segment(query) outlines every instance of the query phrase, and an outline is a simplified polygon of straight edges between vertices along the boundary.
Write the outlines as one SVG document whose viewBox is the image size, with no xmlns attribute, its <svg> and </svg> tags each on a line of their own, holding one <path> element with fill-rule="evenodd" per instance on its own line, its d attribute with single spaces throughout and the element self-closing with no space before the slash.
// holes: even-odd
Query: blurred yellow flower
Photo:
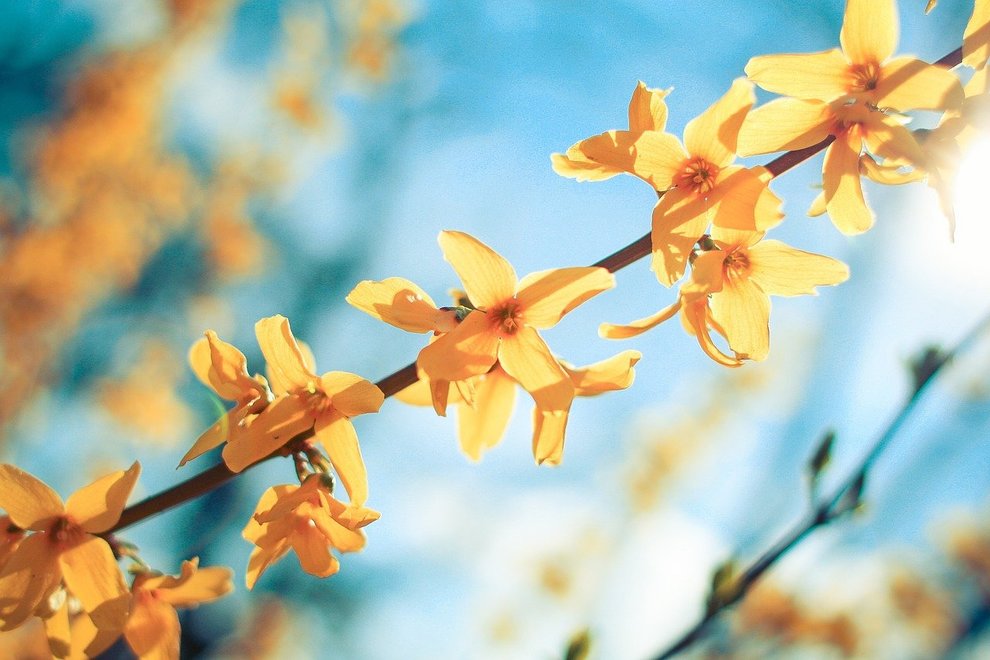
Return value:
<svg viewBox="0 0 990 660">
<path fill-rule="evenodd" d="M 339 571 L 339 562 L 331 551 L 354 552 L 364 548 L 365 538 L 360 528 L 378 519 L 380 513 L 355 505 L 348 506 L 334 498 L 321 474 L 309 475 L 301 486 L 281 485 L 268 488 L 259 501 L 255 513 L 242 532 L 243 537 L 255 545 L 250 557 L 246 577 L 246 585 L 250 590 L 265 570 L 285 555 L 290 549 L 294 550 L 304 571 L 318 577 L 327 577 Z"/>
<path fill-rule="evenodd" d="M 130 604 L 130 595 L 109 544 L 97 535 L 112 528 L 117 522 L 140 472 L 140 465 L 135 462 L 128 470 L 114 472 L 77 491 L 64 503 L 58 494 L 40 480 L 12 465 L 0 463 L 0 506 L 18 528 L 35 532 L 22 540 L 9 557 L 0 574 L 0 629 L 7 630 L 20 626 L 28 617 L 47 607 L 47 599 L 56 592 L 63 581 L 99 630 L 119 633 L 125 624 Z"/>
</svg>

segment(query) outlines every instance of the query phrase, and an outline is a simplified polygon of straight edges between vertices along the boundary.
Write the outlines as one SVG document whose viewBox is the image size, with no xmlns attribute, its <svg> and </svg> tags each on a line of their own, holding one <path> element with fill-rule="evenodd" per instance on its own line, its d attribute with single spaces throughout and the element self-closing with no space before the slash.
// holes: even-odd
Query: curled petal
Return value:
<svg viewBox="0 0 990 660">
<path fill-rule="evenodd" d="M 499 361 L 504 370 L 532 395 L 537 404 L 546 410 L 566 410 L 574 396 L 574 388 L 569 378 L 535 329 L 523 326 L 515 334 L 503 339 L 499 352 Z"/>
<path fill-rule="evenodd" d="M 79 490 L 69 497 L 66 503 L 66 511 L 85 531 L 95 534 L 108 530 L 117 523 L 140 473 L 141 467 L 136 461 L 128 470 L 114 472 Z"/>
<path fill-rule="evenodd" d="M 962 104 L 964 97 L 963 88 L 955 74 L 946 68 L 930 64 L 912 57 L 899 57 L 891 60 L 882 67 L 874 93 L 876 106 L 903 111 L 916 109 L 939 110 L 957 108 Z"/>
<path fill-rule="evenodd" d="M 849 69 L 849 64 L 842 52 L 837 49 L 809 54 L 790 54 L 759 56 L 750 59 L 745 69 L 747 76 L 754 82 L 765 90 L 783 95 L 804 99 L 815 99 L 828 102 L 845 95 L 853 81 Z"/>
<path fill-rule="evenodd" d="M 593 364 L 578 368 L 571 368 L 566 363 L 562 365 L 574 384 L 577 396 L 594 396 L 605 392 L 626 389 L 632 385 L 635 375 L 634 365 L 641 359 L 642 355 L 639 351 L 627 350 L 616 355 Z"/>
<path fill-rule="evenodd" d="M 843 24 L 840 34 L 840 43 L 845 54 L 852 62 L 864 64 L 870 63 L 880 64 L 893 55 L 898 39 L 898 16 L 894 0 L 847 0 Z"/>
<path fill-rule="evenodd" d="M 325 509 L 314 509 L 312 513 L 312 521 L 324 538 L 324 544 L 328 543 L 341 552 L 355 552 L 360 550 L 367 544 L 363 533 L 343 525 L 331 517 Z"/>
<path fill-rule="evenodd" d="M 850 273 L 847 265 L 832 258 L 799 250 L 775 240 L 766 240 L 749 248 L 750 278 L 768 295 L 790 296 L 803 295 L 817 295 L 816 287 L 834 285 L 846 281 Z"/>
<path fill-rule="evenodd" d="M 869 229 L 873 223 L 873 215 L 866 203 L 860 183 L 859 162 L 862 142 L 856 127 L 852 127 L 836 138 L 826 151 L 823 168 L 824 190 L 827 211 L 833 223 L 843 233 L 849 235 L 861 233 Z"/>
<path fill-rule="evenodd" d="M 439 234 L 439 242 L 445 258 L 452 266 L 460 278 L 470 300 L 479 308 L 486 309 L 512 297 L 516 290 L 517 277 L 511 265 L 504 258 L 482 242 L 464 232 L 444 231 Z"/>
<path fill-rule="evenodd" d="M 688 300 L 687 298 L 681 309 L 682 320 L 687 331 L 696 337 L 704 353 L 720 365 L 732 368 L 738 367 L 743 364 L 739 357 L 731 357 L 722 352 L 714 343 L 709 332 L 709 327 L 717 324 L 711 317 L 707 298 L 703 296 Z"/>
<path fill-rule="evenodd" d="M 701 114 L 687 124 L 684 131 L 685 147 L 693 157 L 701 157 L 720 167 L 725 167 L 733 161 L 736 153 L 739 131 L 748 112 L 755 102 L 752 82 L 739 77 L 733 82 L 729 91 Z"/>
<path fill-rule="evenodd" d="M 551 155 L 551 161 L 552 169 L 558 174 L 565 177 L 572 178 L 580 182 L 605 180 L 625 172 L 619 167 L 593 161 L 588 158 L 581 150 L 581 143 L 577 143 L 568 149 L 565 154 L 555 153 Z"/>
<path fill-rule="evenodd" d="M 267 547 L 256 547 L 252 550 L 245 575 L 245 583 L 247 588 L 251 590 L 263 573 L 273 564 L 283 557 L 289 551 L 289 542 L 284 538 L 272 545 Z"/>
<path fill-rule="evenodd" d="M 665 131 L 668 109 L 664 99 L 673 89 L 664 90 L 648 88 L 644 82 L 639 81 L 630 101 L 628 112 L 629 124 L 629 130 L 633 132 L 650 130 L 655 131 Z"/>
<path fill-rule="evenodd" d="M 321 442 L 346 489 L 352 505 L 361 506 L 367 501 L 368 493 L 367 472 L 361 453 L 355 429 L 348 418 L 335 414 L 320 416 L 314 428 L 317 439 Z"/>
<path fill-rule="evenodd" d="M 621 325 L 602 323 L 599 327 L 598 333 L 600 337 L 610 339 L 624 339 L 637 336 L 651 329 L 673 317 L 680 310 L 681 301 L 679 297 L 675 303 L 646 318 L 634 321 L 626 325 Z"/>
<path fill-rule="evenodd" d="M 474 408 L 464 405 L 458 407 L 458 436 L 462 452 L 472 460 L 476 461 L 480 460 L 483 452 L 497 445 L 501 440 L 513 412 L 516 396 L 516 383 L 499 366 L 487 373 L 477 377 Z"/>
<path fill-rule="evenodd" d="M 532 444 L 534 457 L 538 465 L 560 465 L 563 453 L 566 427 L 570 410 L 550 411 L 541 410 L 538 406 L 533 414 L 534 428 Z"/>
<path fill-rule="evenodd" d="M 162 576 L 159 583 L 153 587 L 144 585 L 158 590 L 158 598 L 174 607 L 187 608 L 215 600 L 227 594 L 233 589 L 232 578 L 233 572 L 228 568 L 219 566 L 199 568 L 197 558 L 182 563 L 180 577 Z"/>
<path fill-rule="evenodd" d="M 258 343 L 266 359 L 270 381 L 276 393 L 284 393 L 306 389 L 317 376 L 306 366 L 306 360 L 292 333 L 288 319 L 280 315 L 260 319 L 255 326 Z"/>
<path fill-rule="evenodd" d="M 354 374 L 346 372 L 335 371 L 324 374 L 320 380 L 322 390 L 330 397 L 334 409 L 348 417 L 353 417 L 361 414 L 378 412 L 384 400 L 384 395 L 378 387 L 369 381 Z"/>
<path fill-rule="evenodd" d="M 289 536 L 288 541 L 298 558 L 300 565 L 305 572 L 318 577 L 327 577 L 339 571 L 339 562 L 330 551 L 325 537 L 314 528 L 310 531 L 296 532 Z"/>
<path fill-rule="evenodd" d="M 46 484 L 32 475 L 11 464 L 0 464 L 0 506 L 17 526 L 23 529 L 42 529 L 49 518 L 64 513 L 64 505 L 58 494 Z"/>
<path fill-rule="evenodd" d="M 924 179 L 927 175 L 926 171 L 919 169 L 905 170 L 899 165 L 888 166 L 880 164 L 868 154 L 862 154 L 860 161 L 860 173 L 875 182 L 886 185 L 897 185 L 914 182 Z"/>
<path fill-rule="evenodd" d="M 617 169 L 636 176 L 646 181 L 656 190 L 665 190 L 670 187 L 681 164 L 689 155 L 676 137 L 664 132 L 607 131 L 608 132 L 589 138 L 575 145 L 583 155 L 585 160 L 603 165 L 613 170 Z"/>
<path fill-rule="evenodd" d="M 209 347 L 211 364 L 208 374 L 210 384 L 220 397 L 232 401 L 244 401 L 256 398 L 260 395 L 262 388 L 258 381 L 251 377 L 247 371 L 247 362 L 245 356 L 234 346 L 220 339 L 214 331 L 206 330 L 205 337 Z"/>
<path fill-rule="evenodd" d="M 417 361 L 418 367 L 432 380 L 458 381 L 489 371 L 496 359 L 499 341 L 498 333 L 494 332 L 484 312 L 474 311 L 469 314 L 454 330 L 441 336 L 420 351 Z"/>
<path fill-rule="evenodd" d="M 814 145 L 826 138 L 833 120 L 828 103 L 823 101 L 792 98 L 778 98 L 749 112 L 740 130 L 738 142 L 738 153 L 745 156 L 800 149 Z"/>
<path fill-rule="evenodd" d="M 88 536 L 85 540 L 60 552 L 59 562 L 66 586 L 77 597 L 97 628 L 101 630 L 123 630 L 130 606 L 130 594 L 110 547 L 102 538 Z"/>
<path fill-rule="evenodd" d="M 179 659 L 180 646 L 180 626 L 177 613 L 171 605 L 154 597 L 137 598 L 124 630 L 124 636 L 132 650 L 141 658 Z"/>
<path fill-rule="evenodd" d="M 434 302 L 426 292 L 410 281 L 399 277 L 392 277 L 378 282 L 367 280 L 361 282 L 345 297 L 348 303 L 370 315 L 394 326 L 409 332 L 422 333 L 438 330 L 438 311 Z"/>
<path fill-rule="evenodd" d="M 517 299 L 522 307 L 525 323 L 537 328 L 548 328 L 556 324 L 565 314 L 597 294 L 614 287 L 615 283 L 614 276 L 604 268 L 596 267 L 574 267 L 547 270 L 529 274 L 520 281 Z"/>
</svg>

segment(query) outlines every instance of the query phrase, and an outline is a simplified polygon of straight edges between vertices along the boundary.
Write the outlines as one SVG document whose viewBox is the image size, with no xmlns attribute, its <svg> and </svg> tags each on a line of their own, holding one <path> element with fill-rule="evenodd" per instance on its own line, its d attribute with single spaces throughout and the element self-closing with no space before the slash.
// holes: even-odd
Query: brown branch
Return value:
<svg viewBox="0 0 990 660">
<path fill-rule="evenodd" d="M 221 463 L 191 478 L 125 509 L 117 525 L 105 534 L 110 534 L 131 525 L 142 521 L 165 510 L 200 496 L 221 485 L 237 475 Z M 648 233 L 633 242 L 592 265 L 604 268 L 613 273 L 628 266 L 651 253 L 651 235 Z M 830 136 L 822 141 L 809 147 L 784 153 L 765 165 L 775 178 L 824 149 L 834 140 L 834 136 Z M 419 380 L 414 362 L 379 380 L 376 384 L 388 398 Z M 961 62 L 962 52 L 961 47 L 938 60 L 936 64 L 949 67 L 957 66 Z M 246 469 L 282 454 L 281 450 L 276 451 Z"/>
</svg>

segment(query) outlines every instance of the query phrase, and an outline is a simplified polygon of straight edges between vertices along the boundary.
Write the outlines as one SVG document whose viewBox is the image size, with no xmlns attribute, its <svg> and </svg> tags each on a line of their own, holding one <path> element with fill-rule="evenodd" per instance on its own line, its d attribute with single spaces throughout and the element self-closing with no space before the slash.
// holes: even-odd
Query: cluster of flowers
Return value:
<svg viewBox="0 0 990 660">
<path fill-rule="evenodd" d="M 724 96 L 686 126 L 683 142 L 665 131 L 668 92 L 637 85 L 629 105 L 629 130 L 613 130 L 581 141 L 551 159 L 556 172 L 580 180 L 602 180 L 625 172 L 646 181 L 659 195 L 652 217 L 652 268 L 661 284 L 670 287 L 691 271 L 672 306 L 627 325 L 602 324 L 600 335 L 615 339 L 635 336 L 678 314 L 709 357 L 730 368 L 768 356 L 770 295 L 814 294 L 817 286 L 839 284 L 849 276 L 844 263 L 763 238 L 783 217 L 769 183 L 779 170 L 734 165 L 735 157 L 828 144 L 823 171 L 823 192 L 811 212 L 826 212 L 844 234 L 864 232 L 873 222 L 861 188 L 861 174 L 887 184 L 927 178 L 940 194 L 948 195 L 954 154 L 978 128 L 973 121 L 986 102 L 987 2 L 979 1 L 964 43 L 964 62 L 980 70 L 964 88 L 950 70 L 907 57 L 892 57 L 897 38 L 895 0 L 848 0 L 839 51 L 754 58 Z M 404 278 L 360 282 L 346 298 L 354 307 L 403 330 L 431 335 L 416 361 L 417 382 L 397 395 L 406 402 L 431 405 L 442 416 L 451 402 L 458 407 L 461 449 L 475 461 L 502 438 L 514 405 L 516 383 L 534 399 L 533 455 L 538 463 L 558 464 L 562 457 L 566 425 L 574 398 L 630 387 L 640 353 L 630 350 L 579 369 L 556 356 L 537 332 L 616 283 L 605 267 L 569 267 L 536 272 L 519 279 L 511 265 L 487 245 L 462 232 L 444 231 L 439 246 L 463 283 L 451 306 L 437 306 L 424 290 Z M 250 589 L 269 566 L 293 549 L 305 571 L 324 578 L 340 568 L 334 553 L 360 550 L 366 541 L 362 529 L 380 516 L 367 506 L 369 480 L 351 417 L 378 411 L 386 396 L 378 386 L 354 374 L 333 371 L 318 375 L 309 347 L 294 338 L 287 318 L 273 315 L 256 323 L 256 334 L 267 364 L 267 377 L 249 374 L 245 355 L 210 331 L 190 349 L 190 361 L 197 377 L 234 406 L 199 437 L 180 465 L 222 445 L 225 466 L 235 474 L 273 455 L 293 456 L 299 482 L 267 489 L 242 534 L 254 545 L 245 578 Z M 185 563 L 178 579 L 140 569 L 129 592 L 113 556 L 133 556 L 125 545 L 107 543 L 139 472 L 136 466 L 107 476 L 73 495 L 66 505 L 43 483 L 12 466 L 0 465 L 0 505 L 9 515 L 0 545 L 0 627 L 13 629 L 35 614 L 45 619 L 54 654 L 64 656 L 78 648 L 89 654 L 122 634 L 140 655 L 154 648 L 174 658 L 178 628 L 173 608 L 216 598 L 230 589 L 228 569 L 197 569 L 196 560 Z M 900 113 L 917 109 L 946 111 L 941 122 L 920 144 Z M 789 95 L 754 110 L 753 82 L 771 91 Z M 349 501 L 336 499 L 333 484 L 340 479 Z M 729 349 L 720 348 L 711 331 L 720 335 Z"/>
</svg>

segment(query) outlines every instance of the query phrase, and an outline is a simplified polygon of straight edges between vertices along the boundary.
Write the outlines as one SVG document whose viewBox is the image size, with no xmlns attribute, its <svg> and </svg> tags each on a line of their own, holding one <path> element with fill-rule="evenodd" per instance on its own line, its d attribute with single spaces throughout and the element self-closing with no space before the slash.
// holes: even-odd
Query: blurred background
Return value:
<svg viewBox="0 0 990 660">
<path fill-rule="evenodd" d="M 466 230 L 505 256 L 521 274 L 552 267 L 590 264 L 647 233 L 655 194 L 631 176 L 584 185 L 553 174 L 548 156 L 587 136 L 626 125 L 626 104 L 638 80 L 671 92 L 668 130 L 675 133 L 723 93 L 753 55 L 836 47 L 844 9 L 841 0 L 698 3 L 548 0 L 129 0 L 26 0 L 0 5 L 0 457 L 41 477 L 63 495 L 138 458 L 144 467 L 135 502 L 211 466 L 217 455 L 173 467 L 222 406 L 186 366 L 187 349 L 209 327 L 243 350 L 253 371 L 263 369 L 252 326 L 262 316 L 283 313 L 314 351 L 319 371 L 347 370 L 375 381 L 412 361 L 424 341 L 349 308 L 343 297 L 359 280 L 406 276 L 441 302 L 458 282 L 435 241 L 441 229 Z M 220 602 L 182 613 L 184 657 L 407 658 L 554 658 L 585 633 L 595 658 L 650 658 L 701 616 L 714 569 L 726 559 L 753 559 L 807 509 L 806 462 L 827 428 L 838 435 L 825 487 L 846 476 L 910 393 L 909 361 L 928 345 L 950 346 L 990 309 L 985 182 L 990 150 L 967 161 L 955 244 L 927 186 L 865 187 L 878 223 L 866 236 L 842 237 L 827 220 L 805 216 L 820 183 L 821 155 L 773 183 L 789 217 L 770 236 L 850 263 L 851 281 L 814 297 L 775 300 L 770 359 L 730 372 L 710 362 L 676 321 L 626 343 L 599 340 L 596 325 L 644 317 L 675 300 L 641 261 L 618 273 L 616 290 L 594 298 L 544 335 L 557 355 L 581 366 L 633 347 L 644 354 L 632 389 L 574 403 L 563 465 L 536 468 L 530 450 L 530 400 L 521 393 L 506 438 L 476 465 L 459 453 L 455 421 L 389 399 L 380 413 L 355 420 L 372 484 L 370 506 L 382 511 L 361 554 L 343 556 L 341 573 L 324 581 L 305 575 L 291 555 L 267 572 L 251 594 L 242 585 L 250 545 L 239 534 L 265 487 L 295 478 L 289 461 L 271 461 L 203 498 L 124 532 L 156 569 L 175 574 L 184 557 L 234 567 L 237 590 Z M 868 478 L 865 506 L 856 516 L 816 533 L 782 561 L 693 654 L 706 657 L 982 657 L 990 651 L 990 444 L 990 341 L 977 342 L 933 387 Z M 972 1 L 943 0 L 929 17 L 920 3 L 901 2 L 901 51 L 932 61 L 959 46 Z M 0 634 L 2 656 L 44 656 L 34 629 Z"/>
</svg>

